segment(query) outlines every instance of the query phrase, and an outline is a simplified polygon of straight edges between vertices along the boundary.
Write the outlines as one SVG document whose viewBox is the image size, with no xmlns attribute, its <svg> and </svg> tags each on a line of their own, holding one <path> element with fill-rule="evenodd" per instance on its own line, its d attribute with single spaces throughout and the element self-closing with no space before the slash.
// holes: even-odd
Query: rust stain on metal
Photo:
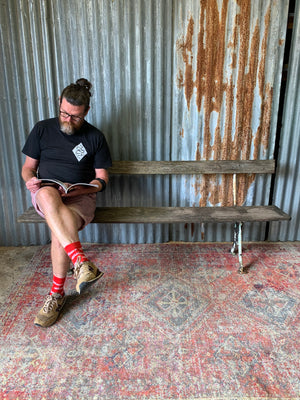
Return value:
<svg viewBox="0 0 300 400">
<path fill-rule="evenodd" d="M 190 226 L 191 237 L 192 236 L 193 238 L 195 230 L 195 225 L 196 224 L 192 223 L 191 224 L 185 223 L 184 227 L 187 231 Z"/>
<path fill-rule="evenodd" d="M 201 159 L 200 147 L 200 143 L 198 141 L 197 145 L 196 156 L 196 161 L 200 161 Z"/>
<path fill-rule="evenodd" d="M 178 81 L 181 82 L 181 86 L 184 86 L 185 95 L 188 105 L 190 105 L 191 98 L 193 94 L 194 85 L 193 84 L 193 71 L 192 62 L 193 58 L 192 51 L 193 44 L 194 24 L 194 20 L 190 16 L 188 24 L 186 37 L 177 42 L 177 47 L 181 52 L 185 65 L 185 72 L 183 75 L 182 71 L 179 72 Z"/>
<path fill-rule="evenodd" d="M 228 39 L 228 17 L 229 0 L 223 0 L 220 9 L 217 0 L 200 0 L 199 31 L 195 32 L 194 16 L 189 16 L 186 33 L 177 43 L 177 48 L 183 60 L 184 68 L 178 70 L 178 86 L 184 89 L 187 106 L 189 110 L 195 93 L 195 101 L 198 111 L 203 113 L 204 124 L 203 133 L 203 146 L 201 151 L 198 142 L 195 156 L 196 160 L 221 159 L 219 160 L 257 159 L 262 149 L 267 150 L 269 143 L 273 89 L 265 79 L 265 70 L 268 36 L 270 29 L 271 7 L 269 6 L 264 18 L 264 31 L 262 36 L 258 22 L 251 28 L 251 0 L 236 0 L 236 15 L 232 16 L 234 25 L 231 30 L 231 35 Z M 232 176 L 202 176 L 195 186 L 196 194 L 200 192 L 201 197 L 199 202 L 200 206 L 211 204 L 233 205 Z M 241 205 L 245 200 L 249 188 L 255 177 L 243 175 L 238 178 L 237 204 Z M 252 107 L 258 92 L 261 100 L 260 118 L 257 129 L 253 131 L 252 121 L 253 115 Z M 214 131 L 211 132 L 210 121 L 213 114 L 216 121 Z M 228 52 L 230 52 L 231 64 L 228 63 Z M 226 115 L 221 122 L 221 113 Z"/>
</svg>

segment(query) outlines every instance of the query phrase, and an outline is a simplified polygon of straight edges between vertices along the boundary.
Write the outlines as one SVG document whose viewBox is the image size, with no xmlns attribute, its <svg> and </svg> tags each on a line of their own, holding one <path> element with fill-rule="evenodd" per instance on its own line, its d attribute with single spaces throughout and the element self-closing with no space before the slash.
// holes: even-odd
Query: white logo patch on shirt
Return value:
<svg viewBox="0 0 300 400">
<path fill-rule="evenodd" d="M 76 147 L 72 148 L 74 149 L 72 150 L 76 157 L 78 161 L 82 161 L 81 160 L 87 153 L 86 149 L 85 148 L 81 142 L 80 145 L 79 143 Z"/>
</svg>

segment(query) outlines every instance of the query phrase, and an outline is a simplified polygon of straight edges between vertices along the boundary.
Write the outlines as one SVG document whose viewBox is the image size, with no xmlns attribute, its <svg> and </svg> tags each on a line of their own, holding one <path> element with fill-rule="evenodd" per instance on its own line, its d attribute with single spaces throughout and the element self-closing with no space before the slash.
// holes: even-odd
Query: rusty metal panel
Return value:
<svg viewBox="0 0 300 400">
<path fill-rule="evenodd" d="M 186 160 L 236 158 L 272 158 L 274 149 L 280 81 L 288 6 L 288 0 L 128 0 L 62 0 L 0 0 L 1 79 L 0 83 L 1 193 L 1 245 L 24 245 L 45 243 L 50 239 L 48 230 L 43 226 L 16 224 L 15 219 L 31 202 L 19 175 L 24 158 L 21 149 L 30 130 L 36 121 L 56 115 L 59 95 L 63 87 L 83 76 L 93 83 L 93 96 L 88 121 L 103 130 L 108 140 L 114 159 L 145 160 Z M 231 201 L 230 181 L 217 176 L 212 180 L 182 177 L 170 181 L 168 177 L 122 179 L 113 176 L 106 192 L 98 196 L 98 205 L 163 205 L 174 204 L 183 205 L 224 204 Z M 231 240 L 230 228 L 226 225 L 201 227 L 185 226 L 130 226 L 89 226 L 81 234 L 81 240 L 90 242 L 133 243 L 173 240 Z M 253 191 L 253 177 L 239 181 L 239 202 L 267 204 L 268 198 L 269 182 L 259 178 L 257 190 Z M 245 239 L 263 239 L 264 227 L 250 226 L 245 232 Z"/>
<path fill-rule="evenodd" d="M 297 0 L 295 4 L 293 27 L 293 32 L 290 55 L 285 102 L 280 140 L 278 162 L 273 203 L 278 206 L 291 215 L 292 219 L 287 223 L 280 224 L 276 223 L 270 224 L 270 240 L 293 241 L 300 240 L 300 217 L 299 210 L 300 188 L 300 107 L 300 5 L 300 1 Z"/>
<path fill-rule="evenodd" d="M 222 159 L 266 159 L 273 158 L 276 130 L 278 102 L 288 7 L 288 1 L 254 1 L 216 0 L 195 2 L 195 1 L 178 2 L 175 11 L 175 23 L 176 52 L 174 60 L 174 68 L 176 75 L 174 83 L 172 133 L 172 159 L 192 159 L 199 160 Z M 172 183 L 175 196 L 172 200 L 183 205 L 231 205 L 233 200 L 231 177 L 222 176 L 206 177 L 190 181 L 185 177 L 178 189 L 178 182 Z M 268 204 L 270 191 L 270 178 L 257 177 L 254 190 L 254 176 L 242 176 L 238 181 L 238 204 Z M 174 240 L 184 237 L 187 241 L 199 238 L 206 240 L 231 240 L 231 226 L 213 226 L 202 227 L 201 231 L 197 227 L 186 227 L 174 235 Z M 249 240 L 260 240 L 264 237 L 265 225 L 253 225 L 245 230 L 245 237 Z"/>
</svg>

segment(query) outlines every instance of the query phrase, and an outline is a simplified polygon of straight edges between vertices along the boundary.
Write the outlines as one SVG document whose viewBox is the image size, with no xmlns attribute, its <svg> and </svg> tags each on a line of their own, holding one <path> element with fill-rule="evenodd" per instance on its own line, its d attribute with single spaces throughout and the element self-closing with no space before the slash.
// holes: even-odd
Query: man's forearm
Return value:
<svg viewBox="0 0 300 400">
<path fill-rule="evenodd" d="M 33 178 L 37 176 L 37 171 L 35 169 L 27 168 L 23 168 L 22 170 L 22 174 L 21 174 L 24 181 L 26 182 Z"/>
</svg>

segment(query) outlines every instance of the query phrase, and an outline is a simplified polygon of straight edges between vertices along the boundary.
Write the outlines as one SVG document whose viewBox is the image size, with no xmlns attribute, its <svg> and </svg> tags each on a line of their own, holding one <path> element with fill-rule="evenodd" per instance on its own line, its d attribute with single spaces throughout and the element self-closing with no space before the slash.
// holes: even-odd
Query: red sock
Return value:
<svg viewBox="0 0 300 400">
<path fill-rule="evenodd" d="M 53 293 L 58 293 L 63 296 L 64 294 L 64 285 L 66 278 L 67 277 L 62 278 L 56 277 L 54 274 L 53 277 L 53 282 L 52 287 L 50 292 L 51 296 Z"/>
<path fill-rule="evenodd" d="M 72 262 L 75 266 L 76 261 L 79 256 L 81 258 L 81 262 L 88 261 L 88 259 L 85 255 L 82 248 L 81 244 L 78 240 L 78 242 L 75 242 L 68 245 L 64 248 L 66 252 L 72 261 Z"/>
</svg>

